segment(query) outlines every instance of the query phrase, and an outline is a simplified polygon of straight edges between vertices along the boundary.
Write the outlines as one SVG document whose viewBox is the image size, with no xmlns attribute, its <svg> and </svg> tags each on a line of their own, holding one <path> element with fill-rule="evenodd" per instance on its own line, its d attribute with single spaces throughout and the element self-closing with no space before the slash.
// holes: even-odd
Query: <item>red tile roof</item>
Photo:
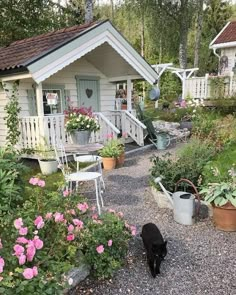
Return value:
<svg viewBox="0 0 236 295">
<path fill-rule="evenodd" d="M 0 71 L 19 68 L 24 67 L 28 64 L 37 59 L 62 46 L 62 45 L 71 41 L 86 31 L 100 24 L 102 22 L 93 22 L 93 23 L 81 25 L 77 25 L 72 27 L 62 29 L 57 31 L 53 31 L 48 33 L 25 39 L 16 41 L 12 43 L 8 46 L 0 47 Z"/>
<path fill-rule="evenodd" d="M 231 42 L 232 42 L 236 41 L 236 21 L 232 21 L 223 31 L 214 42 L 213 45 L 216 44 Z"/>
</svg>

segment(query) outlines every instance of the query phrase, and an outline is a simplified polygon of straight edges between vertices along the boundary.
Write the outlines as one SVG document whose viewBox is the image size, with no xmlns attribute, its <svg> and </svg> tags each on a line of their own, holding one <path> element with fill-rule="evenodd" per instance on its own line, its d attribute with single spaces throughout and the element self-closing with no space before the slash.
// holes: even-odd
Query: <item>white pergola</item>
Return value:
<svg viewBox="0 0 236 295">
<path fill-rule="evenodd" d="M 153 69 L 154 68 L 158 75 L 158 77 L 157 86 L 159 83 L 159 81 L 163 73 L 167 70 L 171 71 L 172 73 L 177 75 L 180 79 L 182 84 L 182 99 L 185 99 L 186 97 L 186 79 L 189 79 L 193 73 L 199 69 L 200 68 L 193 68 L 183 69 L 175 67 L 174 68 L 172 63 L 167 63 L 165 64 L 160 64 L 152 65 Z"/>
</svg>

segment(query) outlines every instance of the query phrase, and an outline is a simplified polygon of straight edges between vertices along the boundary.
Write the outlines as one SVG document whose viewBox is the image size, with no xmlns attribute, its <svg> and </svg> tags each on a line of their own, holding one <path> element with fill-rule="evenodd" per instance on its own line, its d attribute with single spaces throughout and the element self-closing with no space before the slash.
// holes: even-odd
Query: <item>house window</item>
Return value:
<svg viewBox="0 0 236 295">
<path fill-rule="evenodd" d="M 48 115 L 53 114 L 59 114 L 63 113 L 63 99 L 62 90 L 60 89 L 43 89 L 43 100 L 44 114 Z M 55 105 L 48 105 L 47 101 L 47 97 L 46 99 L 48 93 L 56 93 L 58 97 L 58 103 Z"/>
</svg>

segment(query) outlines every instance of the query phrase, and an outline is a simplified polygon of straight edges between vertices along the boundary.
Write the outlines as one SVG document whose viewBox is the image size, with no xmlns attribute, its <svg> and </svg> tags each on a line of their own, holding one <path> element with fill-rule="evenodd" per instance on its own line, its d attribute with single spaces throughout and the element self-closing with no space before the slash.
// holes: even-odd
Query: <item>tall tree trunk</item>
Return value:
<svg viewBox="0 0 236 295">
<path fill-rule="evenodd" d="M 145 52 L 145 48 L 144 50 L 145 46 L 145 42 L 144 29 L 144 13 L 145 12 L 141 11 L 141 54 L 144 58 Z"/>
<path fill-rule="evenodd" d="M 114 21 L 114 1 L 112 0 L 110 0 L 111 10 L 111 20 Z"/>
<path fill-rule="evenodd" d="M 194 57 L 194 67 L 198 67 L 199 65 L 199 54 L 201 42 L 202 25 L 203 23 L 203 4 L 204 0 L 198 0 L 198 8 L 197 15 L 196 32 L 195 40 Z"/>
<path fill-rule="evenodd" d="M 188 13 L 188 9 L 187 4 L 188 6 L 188 0 L 181 0 L 180 15 L 180 21 L 179 25 L 180 29 L 179 33 L 180 33 L 179 55 L 179 59 L 180 67 L 184 69 L 187 67 L 187 49 L 188 31 L 189 29 L 188 24 L 188 17 L 189 19 Z"/>
<path fill-rule="evenodd" d="M 93 20 L 93 0 L 85 0 L 85 21 L 86 25 L 87 23 L 91 23 Z"/>
</svg>

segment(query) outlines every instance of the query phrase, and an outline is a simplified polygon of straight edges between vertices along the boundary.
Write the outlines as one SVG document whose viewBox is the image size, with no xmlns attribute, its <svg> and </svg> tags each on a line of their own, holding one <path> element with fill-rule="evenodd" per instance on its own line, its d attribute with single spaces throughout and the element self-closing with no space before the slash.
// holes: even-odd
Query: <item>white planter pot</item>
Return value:
<svg viewBox="0 0 236 295">
<path fill-rule="evenodd" d="M 71 137 L 72 143 L 81 145 L 85 145 L 89 143 L 90 135 L 91 135 L 91 131 L 85 130 L 83 131 L 75 131 L 72 135 L 71 133 Z"/>
<path fill-rule="evenodd" d="M 38 160 L 41 171 L 43 175 L 49 175 L 53 173 L 57 172 L 58 166 L 58 164 L 56 160 L 39 160 L 41 159 Z"/>
</svg>

